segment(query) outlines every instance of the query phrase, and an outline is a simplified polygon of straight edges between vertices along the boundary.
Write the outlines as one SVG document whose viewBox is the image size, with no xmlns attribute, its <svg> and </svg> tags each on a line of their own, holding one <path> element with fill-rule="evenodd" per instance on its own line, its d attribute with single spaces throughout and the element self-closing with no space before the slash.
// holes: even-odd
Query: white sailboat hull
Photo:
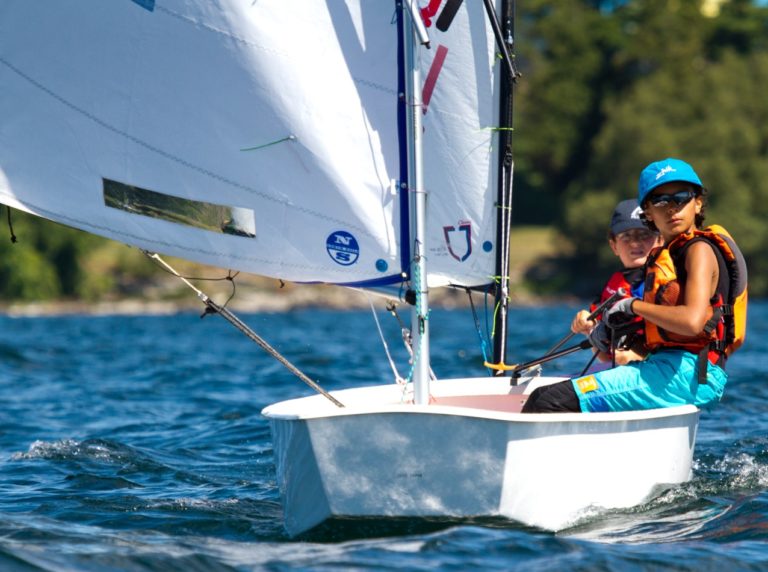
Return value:
<svg viewBox="0 0 768 572">
<path fill-rule="evenodd" d="M 408 403 L 402 386 L 388 385 L 333 392 L 346 407 L 340 409 L 320 395 L 276 403 L 263 410 L 271 422 L 278 481 L 283 501 L 286 531 L 297 536 L 332 517 L 503 517 L 552 531 L 563 529 L 597 510 L 623 508 L 643 503 L 670 486 L 690 479 L 699 410 L 693 406 L 624 413 L 526 415 L 519 413 L 522 402 L 533 387 L 559 380 L 538 378 L 531 383 L 510 387 L 508 379 L 472 378 L 436 381 L 431 385 L 432 402 L 424 407 Z"/>
</svg>

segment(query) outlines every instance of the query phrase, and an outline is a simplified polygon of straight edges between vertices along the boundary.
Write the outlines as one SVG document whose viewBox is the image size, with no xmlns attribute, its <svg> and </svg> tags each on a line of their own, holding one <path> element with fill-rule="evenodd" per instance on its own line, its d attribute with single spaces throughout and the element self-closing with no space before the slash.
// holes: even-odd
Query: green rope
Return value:
<svg viewBox="0 0 768 572">
<path fill-rule="evenodd" d="M 413 265 L 413 282 L 416 295 L 416 300 L 415 305 L 416 311 L 419 317 L 419 325 L 420 333 L 424 333 L 424 325 L 429 318 L 429 312 L 425 315 L 423 314 L 422 309 L 423 297 L 421 287 L 421 279 L 420 270 L 418 265 Z M 414 351 L 411 367 L 407 377 L 406 378 L 406 382 L 411 382 L 419 359 L 420 359 L 421 345 Z"/>
</svg>

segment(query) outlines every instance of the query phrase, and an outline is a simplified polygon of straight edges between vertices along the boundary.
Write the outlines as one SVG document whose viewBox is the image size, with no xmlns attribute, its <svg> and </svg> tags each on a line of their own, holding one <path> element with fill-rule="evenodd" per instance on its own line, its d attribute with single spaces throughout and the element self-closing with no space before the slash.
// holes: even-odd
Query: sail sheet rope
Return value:
<svg viewBox="0 0 768 572">
<path fill-rule="evenodd" d="M 325 390 L 316 382 L 312 380 L 289 361 L 266 341 L 257 334 L 229 310 L 215 302 L 167 263 L 158 254 L 141 251 L 152 260 L 158 263 L 192 289 L 211 312 L 219 314 L 283 365 L 290 371 L 310 387 L 328 399 L 338 407 L 345 407 L 342 403 Z"/>
<path fill-rule="evenodd" d="M 406 381 L 399 373 L 393 358 L 389 349 L 389 347 L 385 338 L 373 303 L 369 295 L 366 292 L 366 297 L 369 303 L 380 338 L 391 369 L 392 369 L 396 383 L 401 385 L 405 385 Z"/>
<path fill-rule="evenodd" d="M 480 347 L 484 362 L 488 362 L 488 353 L 489 345 L 483 333 L 476 307 L 472 296 L 472 292 L 470 288 L 466 288 L 466 290 L 470 304 L 473 319 L 480 343 Z"/>
</svg>

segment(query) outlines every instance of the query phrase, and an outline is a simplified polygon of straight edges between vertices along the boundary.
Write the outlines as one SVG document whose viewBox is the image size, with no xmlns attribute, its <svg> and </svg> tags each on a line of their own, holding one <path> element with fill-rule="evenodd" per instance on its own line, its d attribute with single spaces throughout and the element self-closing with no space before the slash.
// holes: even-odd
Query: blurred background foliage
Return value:
<svg viewBox="0 0 768 572">
<path fill-rule="evenodd" d="M 552 294 L 565 285 L 573 294 L 588 295 L 598 290 L 607 274 L 616 268 L 617 260 L 607 247 L 606 234 L 612 209 L 619 200 L 636 197 L 638 172 L 648 163 L 671 156 L 682 158 L 692 164 L 710 192 L 706 222 L 723 224 L 734 236 L 748 259 L 751 294 L 762 296 L 768 291 L 768 257 L 761 246 L 768 241 L 768 148 L 768 9 L 762 3 L 745 0 L 706 1 L 696 0 L 633 0 L 629 1 L 533 0 L 517 2 L 517 62 L 523 74 L 517 90 L 515 128 L 516 167 L 514 216 L 516 223 L 554 225 L 565 248 L 544 264 L 530 267 L 527 277 L 537 292 Z"/>
<path fill-rule="evenodd" d="M 136 296 L 160 276 L 156 266 L 137 249 L 54 223 L 14 210 L 11 216 L 13 235 L 17 236 L 17 242 L 12 242 L 10 228 L 6 226 L 6 236 L 0 235 L 0 295 L 3 301 L 18 301 L 23 302 L 57 300 L 61 299 L 91 301 Z"/>
<path fill-rule="evenodd" d="M 752 296 L 768 294 L 768 254 L 761 248 L 768 238 L 768 146 L 768 9 L 762 1 L 742 0 L 521 0 L 517 1 L 516 50 L 521 77 L 516 88 L 514 221 L 519 231 L 513 235 L 513 247 L 526 267 L 513 266 L 516 288 L 540 295 L 593 296 L 618 262 L 607 247 L 606 234 L 611 211 L 619 200 L 635 197 L 638 174 L 647 163 L 674 155 L 692 164 L 710 191 L 707 222 L 722 224 L 733 234 L 748 260 Z M 4 300 L 105 299 L 138 294 L 156 279 L 159 271 L 137 250 L 14 212 L 14 229 L 21 240 L 15 244 L 0 237 L 0 295 Z M 514 244 L 518 236 L 526 242 Z"/>
</svg>

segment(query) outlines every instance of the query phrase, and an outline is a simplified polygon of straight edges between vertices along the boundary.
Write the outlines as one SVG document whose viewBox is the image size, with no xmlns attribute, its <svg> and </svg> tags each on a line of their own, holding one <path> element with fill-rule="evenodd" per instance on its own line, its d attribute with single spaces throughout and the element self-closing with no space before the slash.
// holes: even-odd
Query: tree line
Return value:
<svg viewBox="0 0 768 572">
<path fill-rule="evenodd" d="M 515 181 L 513 219 L 516 225 L 553 225 L 561 235 L 557 255 L 532 266 L 526 279 L 536 293 L 589 295 L 598 290 L 606 276 L 616 268 L 616 260 L 606 246 L 606 233 L 612 208 L 620 200 L 636 196 L 639 171 L 649 162 L 672 156 L 691 162 L 709 190 L 707 221 L 723 225 L 733 234 L 748 260 L 752 296 L 768 294 L 768 254 L 761 248 L 768 240 L 768 130 L 768 8 L 749 0 L 518 0 L 515 41 L 517 66 L 523 74 L 515 88 Z M 64 297 L 94 299 L 142 282 L 154 269 L 139 257 L 107 245 L 105 240 L 19 214 L 15 216 L 17 231 L 24 239 L 15 245 L 0 238 L 0 295 L 5 300 L 32 300 Z"/>
<path fill-rule="evenodd" d="M 551 293 L 567 289 L 581 295 L 597 289 L 606 273 L 616 268 L 616 260 L 605 244 L 611 209 L 620 199 L 636 197 L 639 172 L 650 162 L 672 156 L 689 161 L 709 191 L 706 223 L 720 223 L 732 233 L 745 254 L 750 272 L 750 290 L 753 295 L 765 295 L 768 288 L 768 257 L 761 246 L 767 242 L 768 172 L 768 8 L 750 0 L 633 0 L 629 1 L 531 0 L 518 3 L 516 37 L 518 66 L 524 74 L 516 90 L 514 220 L 518 223 L 554 224 L 561 231 L 563 250 L 555 260 L 545 260 L 528 275 L 540 291 Z"/>
</svg>

